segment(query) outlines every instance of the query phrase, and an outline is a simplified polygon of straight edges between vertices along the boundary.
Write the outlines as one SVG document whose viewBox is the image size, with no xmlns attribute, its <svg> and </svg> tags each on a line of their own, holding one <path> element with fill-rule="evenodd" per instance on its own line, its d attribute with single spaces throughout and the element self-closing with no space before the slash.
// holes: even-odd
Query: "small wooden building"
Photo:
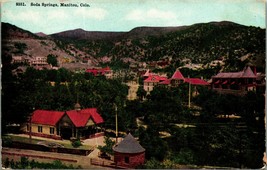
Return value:
<svg viewBox="0 0 267 170">
<path fill-rule="evenodd" d="M 216 75 L 212 77 L 212 89 L 219 92 L 220 93 L 226 93 L 233 94 L 244 95 L 248 92 L 246 91 L 255 91 L 257 86 L 256 80 L 257 76 L 257 73 L 255 67 L 253 72 L 250 66 L 246 66 L 243 71 L 237 72 L 227 72 L 219 73 Z"/>
<path fill-rule="evenodd" d="M 133 136 L 129 133 L 120 143 L 113 148 L 114 152 L 114 161 L 117 166 L 121 166 L 131 168 L 135 168 L 136 166 L 144 164 L 145 158 L 145 150 Z"/>
<path fill-rule="evenodd" d="M 43 137 L 57 139 L 69 139 L 73 137 L 75 138 L 79 138 L 83 139 L 98 135 L 97 132 L 97 126 L 105 121 L 98 112 L 96 108 L 92 108 L 80 109 L 80 107 L 77 103 L 75 106 L 75 110 L 63 111 L 39 110 L 35 110 L 32 115 L 30 121 L 27 125 L 26 132 L 30 134 L 30 135 Z"/>
</svg>

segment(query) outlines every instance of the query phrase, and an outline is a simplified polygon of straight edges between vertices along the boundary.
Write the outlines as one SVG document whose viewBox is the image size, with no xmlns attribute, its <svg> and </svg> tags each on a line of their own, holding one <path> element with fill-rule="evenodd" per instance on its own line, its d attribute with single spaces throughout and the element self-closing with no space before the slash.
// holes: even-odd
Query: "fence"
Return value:
<svg viewBox="0 0 267 170">
<path fill-rule="evenodd" d="M 37 144 L 32 144 L 26 143 L 15 141 L 13 141 L 9 146 L 5 146 L 8 147 L 16 148 L 21 149 L 26 149 L 40 151 L 52 152 L 63 153 L 79 155 L 83 155 L 86 156 L 90 154 L 93 150 L 91 149 L 92 150 L 86 149 L 88 150 L 81 149 L 63 148 L 58 147 L 56 148 L 46 146 Z"/>
<path fill-rule="evenodd" d="M 109 161 L 101 159 L 91 158 L 90 161 L 91 165 L 101 166 L 104 167 L 108 167 L 118 169 L 127 169 L 126 167 L 116 166 L 114 162 L 113 161 Z"/>
</svg>

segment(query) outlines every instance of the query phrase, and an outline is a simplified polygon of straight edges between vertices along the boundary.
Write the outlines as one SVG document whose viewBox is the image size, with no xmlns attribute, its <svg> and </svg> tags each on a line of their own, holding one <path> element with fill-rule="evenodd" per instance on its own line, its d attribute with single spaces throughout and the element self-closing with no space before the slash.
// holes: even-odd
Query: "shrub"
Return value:
<svg viewBox="0 0 267 170">
<path fill-rule="evenodd" d="M 11 169 L 15 169 L 15 163 L 13 159 L 10 161 L 10 165 Z"/>
<path fill-rule="evenodd" d="M 29 161 L 27 157 L 22 156 L 21 159 L 20 163 L 21 167 L 21 168 L 26 169 L 24 168 L 28 167 L 29 163 Z"/>
<path fill-rule="evenodd" d="M 12 146 L 12 139 L 9 137 L 4 137 L 2 141 L 3 143 L 1 144 L 5 147 L 9 147 Z"/>
<path fill-rule="evenodd" d="M 72 142 L 72 146 L 76 148 L 80 146 L 82 146 L 82 144 L 80 140 L 77 140 Z"/>
<path fill-rule="evenodd" d="M 180 164 L 192 164 L 196 163 L 194 161 L 194 154 L 192 150 L 188 148 L 182 148 L 179 153 L 178 155 L 173 155 L 174 162 Z"/>
<path fill-rule="evenodd" d="M 146 161 L 145 165 L 144 166 L 145 169 L 164 169 L 164 165 L 162 165 L 162 163 L 154 158 L 149 159 L 151 160 Z"/>
<path fill-rule="evenodd" d="M 9 158 L 6 158 L 4 162 L 5 163 L 3 163 L 5 168 L 8 168 L 10 163 Z"/>
<path fill-rule="evenodd" d="M 113 142 L 112 139 L 109 137 L 103 137 L 106 139 L 104 141 L 105 145 L 103 146 L 98 146 L 98 148 L 101 152 L 111 154 L 109 155 L 114 155 L 113 149 L 112 149 L 115 144 L 114 140 Z"/>
<path fill-rule="evenodd" d="M 76 167 L 75 167 L 72 165 L 69 166 L 64 164 L 59 160 L 56 160 L 51 163 L 35 162 L 34 160 L 30 161 L 29 161 L 27 157 L 21 157 L 21 158 L 20 162 L 14 162 L 13 158 L 10 162 L 8 158 L 4 161 L 4 165 L 6 169 L 7 168 L 10 166 L 11 169 L 82 169 L 82 167 L 80 165 Z"/>
</svg>

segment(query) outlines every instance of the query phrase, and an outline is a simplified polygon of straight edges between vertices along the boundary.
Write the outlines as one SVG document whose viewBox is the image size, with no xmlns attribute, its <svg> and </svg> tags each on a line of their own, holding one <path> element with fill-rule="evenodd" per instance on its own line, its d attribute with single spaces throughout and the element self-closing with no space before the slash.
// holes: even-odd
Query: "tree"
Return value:
<svg viewBox="0 0 267 170">
<path fill-rule="evenodd" d="M 137 95 L 140 101 L 142 101 L 146 96 L 146 92 L 143 87 L 142 85 L 140 86 L 139 86 L 137 91 Z"/>
<path fill-rule="evenodd" d="M 112 141 L 110 137 L 105 136 L 104 139 L 104 141 L 105 145 L 103 146 L 98 146 L 98 148 L 101 152 L 111 154 L 109 155 L 114 155 L 113 146 L 115 145 L 115 141 Z"/>
<path fill-rule="evenodd" d="M 139 129 L 139 139 L 140 143 L 146 150 L 146 158 L 149 159 L 154 158 L 160 161 L 161 161 L 167 156 L 168 150 L 168 146 L 166 142 L 162 139 L 160 138 L 159 133 L 154 127 L 152 127 L 148 126 L 147 129 L 145 129 L 141 127 Z"/>
<path fill-rule="evenodd" d="M 27 44 L 18 42 L 17 41 L 14 45 L 17 49 L 16 53 L 23 54 L 24 54 L 24 50 L 28 49 L 27 48 Z"/>
<path fill-rule="evenodd" d="M 56 66 L 54 67 L 58 66 L 57 56 L 53 55 L 54 54 L 49 54 L 47 57 L 47 63 L 53 65 L 51 66 Z"/>
<path fill-rule="evenodd" d="M 169 126 L 170 123 L 174 123 L 181 122 L 184 120 L 184 114 L 185 109 L 183 108 L 181 100 L 177 91 L 178 90 L 168 89 L 164 87 L 156 86 L 149 97 L 147 97 L 147 100 L 143 102 L 143 114 L 145 118 L 146 123 L 150 124 L 150 125 L 159 127 L 163 129 L 164 129 Z"/>
</svg>

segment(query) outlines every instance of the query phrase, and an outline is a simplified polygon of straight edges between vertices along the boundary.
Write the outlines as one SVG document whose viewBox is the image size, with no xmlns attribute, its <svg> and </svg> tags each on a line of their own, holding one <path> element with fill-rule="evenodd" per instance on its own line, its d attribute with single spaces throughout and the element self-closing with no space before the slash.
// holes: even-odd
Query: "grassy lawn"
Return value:
<svg viewBox="0 0 267 170">
<path fill-rule="evenodd" d="M 4 140 L 7 139 L 11 139 L 12 141 L 16 141 L 26 143 L 30 143 L 37 144 L 39 142 L 43 140 L 35 139 L 33 139 L 32 137 L 31 142 L 29 138 L 17 136 L 11 135 L 4 135 L 6 136 L 2 136 L 3 141 Z"/>
<path fill-rule="evenodd" d="M 12 141 L 16 141 L 26 143 L 38 144 L 37 143 L 42 141 L 45 142 L 49 142 L 63 145 L 65 147 L 63 148 L 79 149 L 89 150 L 93 149 L 93 147 L 89 145 L 84 145 L 80 146 L 77 148 L 73 147 L 70 141 L 49 141 L 40 139 L 36 139 L 32 138 L 30 142 L 30 140 L 29 137 L 25 137 L 12 135 L 8 135 L 6 136 L 2 136 L 3 141 L 4 140 L 8 138 L 12 140 Z"/>
</svg>

